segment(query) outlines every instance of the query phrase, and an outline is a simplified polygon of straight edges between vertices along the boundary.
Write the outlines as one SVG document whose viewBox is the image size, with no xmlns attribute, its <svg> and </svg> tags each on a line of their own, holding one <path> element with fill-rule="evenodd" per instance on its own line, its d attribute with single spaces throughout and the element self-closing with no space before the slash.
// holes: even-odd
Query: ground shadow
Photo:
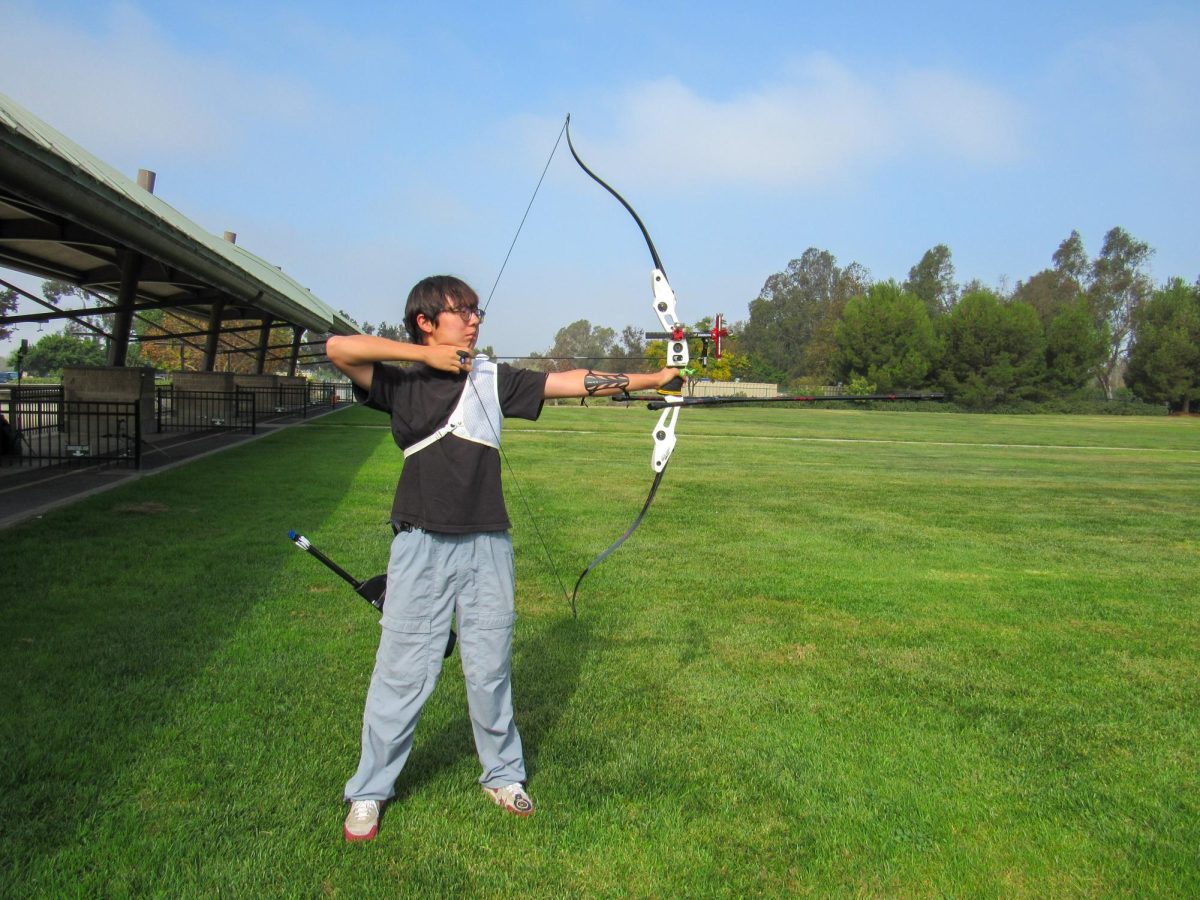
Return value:
<svg viewBox="0 0 1200 900">
<path fill-rule="evenodd" d="M 552 735 L 579 684 L 589 645 L 590 626 L 583 620 L 573 619 L 565 615 L 548 624 L 523 630 L 520 621 L 515 639 L 513 673 L 515 714 L 525 754 L 527 773 L 531 781 L 536 780 L 539 749 Z M 418 726 L 418 741 L 396 785 L 395 802 L 400 802 L 466 759 L 474 759 L 476 755 L 468 714 L 464 706 L 432 733 L 422 735 Z M 462 677 L 460 658 L 457 650 L 443 669 L 442 678 Z"/>
<path fill-rule="evenodd" d="M 147 751 L 215 653 L 231 638 L 248 612 L 265 598 L 296 554 L 284 537 L 287 525 L 269 518 L 265 510 L 319 526 L 377 446 L 381 435 L 360 430 L 295 428 L 150 478 L 143 478 L 5 531 L 0 546 L 0 568 L 7 584 L 0 597 L 0 678 L 6 697 L 0 713 L 0 868 L 14 878 L 50 864 L 60 848 L 78 843 L 88 823 L 123 801 L 113 795 L 123 775 Z M 319 484 L 319 489 L 295 490 L 299 484 Z"/>
</svg>

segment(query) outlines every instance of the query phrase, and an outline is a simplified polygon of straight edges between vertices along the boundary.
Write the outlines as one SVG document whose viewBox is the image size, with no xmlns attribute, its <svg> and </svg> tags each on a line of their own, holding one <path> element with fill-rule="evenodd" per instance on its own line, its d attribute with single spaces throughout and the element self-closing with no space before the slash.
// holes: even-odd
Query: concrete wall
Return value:
<svg viewBox="0 0 1200 900">
<path fill-rule="evenodd" d="M 157 430 L 155 415 L 155 369 L 143 367 L 73 366 L 64 368 L 62 382 L 64 399 L 68 401 L 111 402 L 139 402 L 142 434 L 151 433 Z"/>
<path fill-rule="evenodd" d="M 176 390 L 196 392 L 217 392 L 232 393 L 235 388 L 235 374 L 225 372 L 177 372 L 172 375 L 172 383 Z"/>
<path fill-rule="evenodd" d="M 255 390 L 255 405 L 256 413 L 261 414 L 273 411 L 276 404 L 275 390 L 278 376 L 270 374 L 235 374 L 234 379 L 237 387 Z"/>
<path fill-rule="evenodd" d="M 233 396 L 235 389 L 235 374 L 227 372 L 177 372 L 172 375 L 173 388 L 178 392 L 173 397 L 172 410 L 174 426 L 186 423 L 201 430 L 205 427 L 232 427 L 238 425 L 248 425 L 248 410 L 240 410 Z M 247 419 L 243 422 L 238 416 L 239 411 L 247 412 Z M 228 399 L 219 400 L 211 394 L 227 395 Z"/>
<path fill-rule="evenodd" d="M 269 374 L 235 374 L 234 377 L 235 384 L 240 387 L 259 389 L 275 387 L 280 376 Z"/>
</svg>

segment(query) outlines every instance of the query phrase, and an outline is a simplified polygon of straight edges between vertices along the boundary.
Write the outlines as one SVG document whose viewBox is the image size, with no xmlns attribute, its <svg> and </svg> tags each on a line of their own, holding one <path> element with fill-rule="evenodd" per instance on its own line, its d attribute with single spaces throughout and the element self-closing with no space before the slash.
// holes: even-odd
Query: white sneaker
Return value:
<svg viewBox="0 0 1200 900">
<path fill-rule="evenodd" d="M 377 832 L 381 808 L 381 802 L 373 800 L 356 800 L 351 802 L 350 809 L 344 824 L 344 836 L 346 841 L 364 841 L 373 839 Z"/>
<path fill-rule="evenodd" d="M 522 783 L 514 783 L 503 787 L 497 788 L 484 787 L 483 790 L 499 805 L 511 813 L 522 817 L 531 815 L 534 811 L 534 803 Z"/>
</svg>

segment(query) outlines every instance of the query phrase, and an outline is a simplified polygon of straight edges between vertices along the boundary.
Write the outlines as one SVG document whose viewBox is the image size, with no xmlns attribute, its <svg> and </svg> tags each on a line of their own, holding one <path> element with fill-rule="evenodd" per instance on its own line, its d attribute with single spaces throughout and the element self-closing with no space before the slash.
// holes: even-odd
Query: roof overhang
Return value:
<svg viewBox="0 0 1200 900">
<path fill-rule="evenodd" d="M 147 190 L 86 151 L 4 95 L 0 93 L 0 265 L 44 277 L 62 279 L 111 295 L 120 281 L 121 252 L 134 251 L 143 258 L 138 292 L 141 297 L 201 311 L 219 299 L 227 305 L 225 317 L 268 318 L 323 333 L 354 334 L 360 329 L 288 275 L 251 252 L 205 230 Z"/>
</svg>

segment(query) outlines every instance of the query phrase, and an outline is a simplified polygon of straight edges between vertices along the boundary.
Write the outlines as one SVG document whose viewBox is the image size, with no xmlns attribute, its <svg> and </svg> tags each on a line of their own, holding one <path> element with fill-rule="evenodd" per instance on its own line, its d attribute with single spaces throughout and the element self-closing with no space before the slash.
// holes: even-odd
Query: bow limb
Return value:
<svg viewBox="0 0 1200 900">
<path fill-rule="evenodd" d="M 566 118 L 565 127 L 569 150 L 577 163 L 586 174 L 607 191 L 628 211 L 638 226 L 647 245 L 653 260 L 655 270 L 660 273 L 665 281 L 665 272 L 658 253 L 646 227 L 638 214 L 619 192 L 596 174 L 580 157 L 573 144 L 570 131 L 570 114 Z"/>
<path fill-rule="evenodd" d="M 591 169 L 578 154 L 571 138 L 569 114 L 565 128 L 569 150 L 580 168 L 619 202 L 635 221 L 648 247 L 654 266 L 651 276 L 654 310 L 664 330 L 668 332 L 667 358 L 668 366 L 684 368 L 689 362 L 688 344 L 683 323 L 677 318 L 675 294 L 668 281 L 658 252 L 642 219 L 625 198 Z M 655 476 L 643 507 L 633 522 L 619 538 L 593 560 L 578 577 L 571 598 L 572 611 L 575 615 L 577 594 L 583 581 L 590 572 L 620 547 L 639 527 L 652 503 L 664 475 L 676 442 L 675 427 L 680 407 L 674 406 L 663 411 L 653 432 L 654 444 L 652 463 Z"/>
<path fill-rule="evenodd" d="M 684 325 L 676 315 L 676 297 L 668 282 L 665 270 L 653 241 L 642 219 L 625 198 L 591 169 L 580 157 L 573 144 L 570 129 L 570 115 L 566 120 L 565 128 L 569 149 L 574 159 L 584 172 L 617 200 L 629 213 L 637 225 L 648 247 L 654 266 L 651 277 L 654 298 L 653 307 L 664 330 L 673 333 L 668 344 L 667 362 L 672 367 L 685 368 L 689 361 L 688 343 L 684 335 Z"/>
<path fill-rule="evenodd" d="M 591 562 L 588 565 L 578 577 L 571 595 L 571 604 L 573 616 L 576 612 L 576 600 L 580 586 L 585 578 L 591 571 L 619 548 L 633 533 L 641 523 L 647 512 L 653 500 L 666 469 L 666 463 L 656 474 L 645 502 L 637 517 L 621 536 Z"/>
</svg>

